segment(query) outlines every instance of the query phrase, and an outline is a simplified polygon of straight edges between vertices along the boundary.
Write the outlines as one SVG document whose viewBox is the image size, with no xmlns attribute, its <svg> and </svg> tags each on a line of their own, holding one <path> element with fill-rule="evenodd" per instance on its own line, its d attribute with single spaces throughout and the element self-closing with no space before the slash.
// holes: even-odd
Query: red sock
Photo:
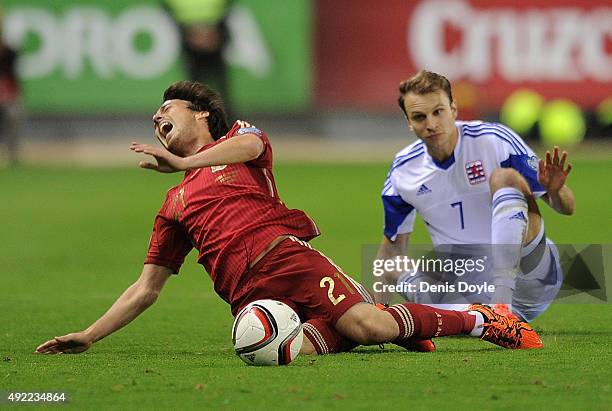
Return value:
<svg viewBox="0 0 612 411">
<path fill-rule="evenodd" d="M 463 334 L 469 334 L 475 326 L 475 317 L 467 312 L 439 309 L 424 305 L 409 303 L 404 303 L 391 306 L 386 309 L 393 317 L 396 321 L 400 331 L 397 340 L 403 340 L 408 338 L 415 339 L 426 339 L 443 336 Z"/>
<path fill-rule="evenodd" d="M 319 355 L 323 354 L 343 352 L 349 351 L 359 345 L 358 344 L 342 336 L 327 322 L 321 319 L 311 319 L 303 323 L 303 331 L 304 335 L 313 345 Z"/>
</svg>

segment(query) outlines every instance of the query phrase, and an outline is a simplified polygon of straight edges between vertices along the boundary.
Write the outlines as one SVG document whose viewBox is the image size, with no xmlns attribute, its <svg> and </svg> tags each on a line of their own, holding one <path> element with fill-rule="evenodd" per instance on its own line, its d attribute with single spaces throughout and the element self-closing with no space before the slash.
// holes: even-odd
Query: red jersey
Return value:
<svg viewBox="0 0 612 411">
<path fill-rule="evenodd" d="M 213 281 L 216 292 L 227 302 L 231 302 L 239 282 L 255 258 L 260 255 L 273 240 L 281 235 L 292 235 L 307 241 L 319 235 L 319 231 L 313 220 L 301 210 L 288 209 L 279 198 L 272 171 L 272 149 L 267 136 L 260 130 L 243 121 L 237 121 L 228 133 L 215 142 L 203 147 L 200 151 L 204 151 L 234 136 L 247 133 L 259 136 L 264 144 L 264 150 L 258 158 L 249 162 L 201 168 L 187 171 L 181 183 L 168 191 L 161 209 L 156 217 L 145 262 L 168 267 L 177 273 L 187 254 L 195 247 L 199 251 L 198 262 L 203 265 Z"/>
</svg>

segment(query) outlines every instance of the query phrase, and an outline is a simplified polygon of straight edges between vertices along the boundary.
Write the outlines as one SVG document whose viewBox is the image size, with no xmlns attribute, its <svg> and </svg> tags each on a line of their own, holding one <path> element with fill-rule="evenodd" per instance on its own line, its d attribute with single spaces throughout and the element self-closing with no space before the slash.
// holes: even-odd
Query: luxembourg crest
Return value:
<svg viewBox="0 0 612 411">
<path fill-rule="evenodd" d="M 477 160 L 466 163 L 465 167 L 468 180 L 471 185 L 475 185 L 480 183 L 486 180 L 485 172 L 481 160 Z"/>
</svg>

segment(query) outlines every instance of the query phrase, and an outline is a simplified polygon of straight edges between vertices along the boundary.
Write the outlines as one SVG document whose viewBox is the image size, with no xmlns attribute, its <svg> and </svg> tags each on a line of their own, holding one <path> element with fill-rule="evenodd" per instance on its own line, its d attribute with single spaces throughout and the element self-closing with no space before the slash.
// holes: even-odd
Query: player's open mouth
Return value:
<svg viewBox="0 0 612 411">
<path fill-rule="evenodd" d="M 169 133 L 172 131 L 173 127 L 172 123 L 168 121 L 162 121 L 160 124 L 159 128 L 159 132 L 162 138 L 167 142 Z"/>
</svg>

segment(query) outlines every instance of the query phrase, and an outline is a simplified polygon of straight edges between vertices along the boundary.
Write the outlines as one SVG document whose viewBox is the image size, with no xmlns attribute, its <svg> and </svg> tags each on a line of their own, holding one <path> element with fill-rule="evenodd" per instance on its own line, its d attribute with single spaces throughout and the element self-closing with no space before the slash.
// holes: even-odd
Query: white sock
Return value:
<svg viewBox="0 0 612 411">
<path fill-rule="evenodd" d="M 447 310 L 460 311 L 466 311 L 467 309 L 471 304 L 462 304 L 452 303 L 454 304 L 446 303 L 423 303 L 423 305 L 426 305 L 435 308 Z"/>
<path fill-rule="evenodd" d="M 498 304 L 511 304 L 521 256 L 521 250 L 528 223 L 528 210 L 526 198 L 522 192 L 514 188 L 506 187 L 496 191 L 493 196 L 492 203 L 492 237 L 493 279 L 495 290 L 491 303 Z"/>
<path fill-rule="evenodd" d="M 484 317 L 480 312 L 476 311 L 468 311 L 468 314 L 474 315 L 476 319 L 474 328 L 472 330 L 469 335 L 471 336 L 478 337 L 482 336 L 483 332 Z"/>
</svg>

